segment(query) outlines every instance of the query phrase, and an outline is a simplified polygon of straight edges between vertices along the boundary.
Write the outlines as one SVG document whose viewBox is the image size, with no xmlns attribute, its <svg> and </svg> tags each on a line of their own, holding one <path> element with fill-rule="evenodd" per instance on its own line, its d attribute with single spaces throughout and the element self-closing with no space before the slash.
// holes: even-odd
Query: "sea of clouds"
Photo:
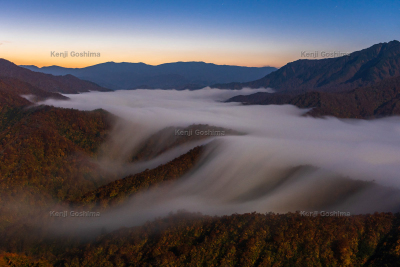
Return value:
<svg viewBox="0 0 400 267">
<path fill-rule="evenodd" d="M 156 90 L 124 90 L 112 92 L 94 92 L 70 95 L 68 101 L 47 100 L 41 104 L 84 110 L 105 109 L 120 118 L 116 123 L 109 142 L 115 148 L 103 155 L 102 162 L 110 161 L 110 168 L 117 168 L 116 161 L 124 159 L 150 135 L 169 126 L 185 127 L 194 124 L 207 124 L 235 130 L 246 134 L 242 135 L 212 137 L 208 142 L 206 156 L 202 159 L 200 167 L 173 183 L 137 194 L 123 205 L 105 212 L 98 219 L 80 222 L 87 228 L 95 226 L 114 228 L 136 225 L 181 209 L 213 215 L 253 212 L 291 212 L 303 210 L 335 210 L 355 214 L 379 211 L 399 211 L 400 197 L 398 189 L 400 185 L 400 117 L 395 117 L 372 120 L 339 119 L 331 117 L 315 118 L 303 115 L 308 111 L 289 105 L 242 105 L 238 103 L 223 103 L 230 97 L 258 92 L 273 92 L 269 89 L 224 90 L 205 88 L 196 91 Z M 125 170 L 125 174 L 139 171 L 150 166 L 154 167 L 186 152 L 199 142 L 162 155 L 150 163 L 142 162 Z M 362 184 L 355 190 L 347 190 L 348 180 L 375 181 L 375 184 Z"/>
</svg>

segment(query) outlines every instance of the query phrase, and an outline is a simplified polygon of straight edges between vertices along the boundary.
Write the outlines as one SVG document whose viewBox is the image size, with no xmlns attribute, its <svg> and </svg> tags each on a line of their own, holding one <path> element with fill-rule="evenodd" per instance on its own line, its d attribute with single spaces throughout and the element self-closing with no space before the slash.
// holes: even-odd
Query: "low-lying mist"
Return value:
<svg viewBox="0 0 400 267">
<path fill-rule="evenodd" d="M 206 88 L 197 91 L 151 90 L 118 91 L 105 93 L 95 92 L 67 96 L 72 100 L 64 101 L 46 100 L 44 104 L 83 110 L 104 109 L 120 117 L 99 160 L 111 168 L 127 168 L 132 172 L 166 162 L 192 148 L 196 143 L 159 156 L 152 164 L 141 162 L 125 165 L 121 164 L 148 136 L 169 126 L 185 127 L 195 124 L 204 124 L 232 129 L 245 134 L 228 136 L 212 136 L 207 145 L 207 152 L 197 168 L 176 182 L 137 194 L 123 205 L 107 211 L 97 218 L 78 220 L 82 227 L 89 229 L 105 226 L 109 229 L 140 224 L 146 221 L 181 209 L 213 215 L 252 212 L 293 212 L 299 210 L 336 211 L 349 212 L 353 214 L 387 211 L 398 211 L 400 206 L 400 196 L 397 189 L 400 185 L 400 118 L 396 117 L 372 120 L 357 120 L 329 118 L 315 118 L 303 116 L 307 111 L 289 105 L 277 106 L 252 106 L 221 102 L 236 95 L 253 93 L 257 91 L 272 92 L 268 89 L 223 90 Z"/>
</svg>

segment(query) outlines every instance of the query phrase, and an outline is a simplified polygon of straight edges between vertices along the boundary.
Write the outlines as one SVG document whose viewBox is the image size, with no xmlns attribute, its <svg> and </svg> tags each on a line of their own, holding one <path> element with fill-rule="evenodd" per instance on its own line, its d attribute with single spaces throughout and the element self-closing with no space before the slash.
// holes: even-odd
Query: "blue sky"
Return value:
<svg viewBox="0 0 400 267">
<path fill-rule="evenodd" d="M 8 59 L 18 64 L 57 65 L 72 67 L 80 67 L 108 61 L 142 62 L 152 64 L 180 61 L 202 61 L 220 64 L 251 66 L 274 66 L 279 67 L 291 61 L 299 59 L 302 51 L 333 51 L 350 52 L 368 47 L 376 43 L 400 39 L 400 1 L 217 1 L 150 1 L 3 1 L 0 12 L 0 57 Z M 50 58 L 51 51 L 90 51 L 102 53 L 100 58 Z"/>
</svg>

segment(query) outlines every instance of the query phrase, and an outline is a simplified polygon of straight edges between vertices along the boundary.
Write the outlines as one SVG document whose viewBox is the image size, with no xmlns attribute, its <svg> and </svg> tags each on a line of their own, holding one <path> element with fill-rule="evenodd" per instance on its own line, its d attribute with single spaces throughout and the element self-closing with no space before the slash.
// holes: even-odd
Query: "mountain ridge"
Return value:
<svg viewBox="0 0 400 267">
<path fill-rule="evenodd" d="M 143 88 L 154 89 L 158 88 L 163 89 L 199 89 L 211 85 L 215 83 L 237 81 L 241 82 L 250 81 L 259 78 L 277 69 L 273 67 L 248 67 L 229 65 L 218 65 L 213 63 L 209 63 L 192 61 L 193 62 L 175 62 L 156 65 L 150 65 L 143 63 L 133 63 L 123 62 L 119 63 L 113 62 L 106 62 L 83 68 L 65 68 L 57 66 L 42 67 L 40 68 L 30 65 L 20 66 L 33 71 L 56 75 L 62 75 L 71 74 L 79 78 L 91 81 L 111 89 L 132 89 Z"/>
<path fill-rule="evenodd" d="M 258 80 L 246 83 L 239 83 L 217 84 L 213 87 L 224 89 L 229 88 L 238 89 L 246 87 L 255 88 L 265 87 L 270 87 L 278 91 L 287 93 L 294 92 L 298 93 L 308 91 L 334 92 L 347 91 L 360 87 L 370 86 L 387 78 L 400 76 L 400 42 L 396 40 L 386 43 L 381 43 L 373 45 L 371 47 L 356 51 L 347 56 L 333 58 L 319 59 L 301 59 L 287 64 L 276 71 L 269 74 Z"/>
</svg>

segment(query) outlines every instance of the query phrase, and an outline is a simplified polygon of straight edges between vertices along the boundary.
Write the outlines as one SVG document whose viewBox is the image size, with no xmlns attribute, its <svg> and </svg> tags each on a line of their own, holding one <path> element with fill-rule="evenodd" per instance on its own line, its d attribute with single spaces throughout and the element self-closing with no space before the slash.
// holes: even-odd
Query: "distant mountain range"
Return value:
<svg viewBox="0 0 400 267">
<path fill-rule="evenodd" d="M 277 69 L 273 67 L 247 67 L 223 65 L 219 65 L 201 62 L 182 62 L 168 63 L 154 66 L 141 63 L 120 63 L 109 62 L 82 68 L 65 68 L 57 66 L 52 66 L 39 68 L 35 66 L 21 66 L 32 71 L 55 75 L 73 75 L 81 79 L 90 81 L 110 89 L 138 89 L 136 88 L 151 89 L 157 88 L 166 89 L 199 89 L 217 83 L 240 82 L 247 82 L 261 78 Z"/>
<path fill-rule="evenodd" d="M 34 72 L 25 68 L 20 67 L 11 62 L 4 59 L 0 59 L 0 77 L 9 78 L 14 78 L 27 83 L 36 88 L 45 91 L 50 92 L 69 93 L 73 93 L 93 91 L 108 91 L 110 90 L 96 84 L 92 82 L 82 80 L 77 78 L 72 75 L 58 76 L 53 76 L 53 75 Z"/>
<path fill-rule="evenodd" d="M 331 92 L 348 91 L 360 87 L 369 86 L 388 78 L 400 76 L 400 41 L 392 41 L 388 43 L 380 43 L 363 50 L 354 52 L 347 56 L 315 60 L 303 59 L 289 63 L 278 70 L 269 74 L 262 78 L 251 82 L 243 83 L 238 83 L 218 84 L 213 87 L 219 88 L 235 88 L 252 87 L 250 88 L 271 87 L 277 91 L 289 93 L 311 91 Z"/>
<path fill-rule="evenodd" d="M 274 94 L 260 92 L 245 96 L 238 96 L 231 98 L 226 102 L 241 102 L 247 105 L 252 104 L 265 105 L 276 104 L 274 105 L 291 104 L 301 108 L 314 108 L 307 114 L 315 116 L 323 116 L 328 115 L 343 118 L 373 118 L 392 115 L 400 115 L 400 42 L 394 41 L 387 43 L 381 43 L 343 57 L 319 60 L 301 60 L 290 63 L 259 80 L 243 84 L 233 83 L 217 86 L 221 88 L 264 87 L 272 87 L 278 92 Z"/>
<path fill-rule="evenodd" d="M 315 60 L 299 60 L 288 64 L 278 70 L 272 72 L 260 79 L 252 82 L 220 84 L 217 88 L 235 89 L 246 87 L 273 87 L 278 93 L 259 93 L 231 98 L 227 102 L 241 102 L 245 104 L 291 104 L 303 108 L 314 108 L 309 114 L 315 116 L 329 115 L 344 118 L 372 118 L 391 115 L 400 115 L 400 42 L 392 41 L 388 43 L 381 43 L 343 57 Z M 0 59 L 0 90 L 3 86 L 1 94 L 9 96 L 11 91 L 15 93 L 36 95 L 37 100 L 50 97 L 57 98 L 62 97 L 56 92 L 65 93 L 74 93 L 97 90 L 106 91 L 107 89 L 89 81 L 82 80 L 65 72 L 71 72 L 83 79 L 93 78 L 109 84 L 105 86 L 115 89 L 121 88 L 130 89 L 140 88 L 149 89 L 157 88 L 170 89 L 198 89 L 210 83 L 212 79 L 238 79 L 247 75 L 250 76 L 262 71 L 266 72 L 274 70 L 270 67 L 260 68 L 252 68 L 232 66 L 223 66 L 198 62 L 179 62 L 152 66 L 141 63 L 115 63 L 111 62 L 80 69 L 68 69 L 55 66 L 40 68 L 30 66 L 29 68 L 53 73 L 54 75 L 32 71 L 14 64 L 4 59 Z"/>
</svg>

